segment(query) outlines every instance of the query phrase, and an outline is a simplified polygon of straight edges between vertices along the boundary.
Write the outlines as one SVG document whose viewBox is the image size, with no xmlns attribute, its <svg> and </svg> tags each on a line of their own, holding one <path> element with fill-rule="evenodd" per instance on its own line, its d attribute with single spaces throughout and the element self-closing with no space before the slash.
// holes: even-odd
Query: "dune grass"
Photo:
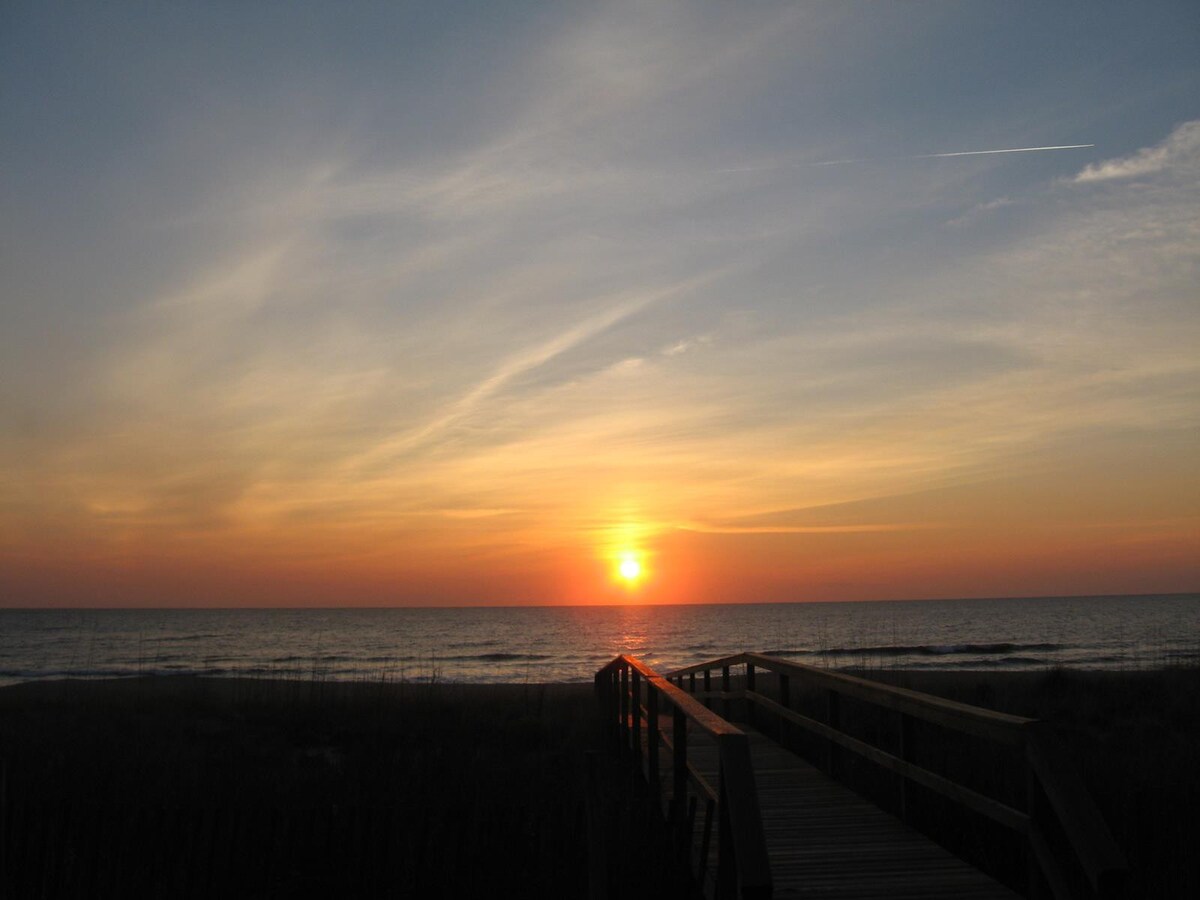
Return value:
<svg viewBox="0 0 1200 900">
<path fill-rule="evenodd" d="M 593 726 L 590 686 L 347 684 L 338 682 L 149 678 L 107 682 L 68 682 L 18 685 L 0 690 L 0 752 L 7 786 L 0 811 L 2 896 L 430 896 L 581 897 L 586 889 L 583 765 Z"/>
<path fill-rule="evenodd" d="M 347 684 L 313 676 L 298 680 L 163 677 L 19 684 L 0 689 L 0 897 L 468 896 L 579 897 L 588 894 L 589 842 L 602 850 L 589 872 L 624 896 L 682 896 L 687 894 L 649 802 L 630 789 L 630 774 L 596 749 L 601 748 L 590 685 L 464 685 L 383 680 Z M 1053 722 L 1131 866 L 1130 896 L 1189 897 L 1200 894 L 1200 867 L 1191 851 L 1200 841 L 1200 669 L 1181 667 L 1155 671 L 995 673 L 869 672 L 868 676 L 962 701 Z M 931 768 L 955 764 L 990 793 L 1018 792 L 1021 784 L 1004 782 L 1002 767 L 979 764 L 941 734 L 923 741 Z M 1004 866 L 1017 857 L 964 830 L 950 829 Z M 886 806 L 892 780 L 874 784 Z M 893 723 L 864 721 L 855 727 L 888 729 Z M 869 794 L 872 774 L 864 767 L 858 774 Z"/>
</svg>

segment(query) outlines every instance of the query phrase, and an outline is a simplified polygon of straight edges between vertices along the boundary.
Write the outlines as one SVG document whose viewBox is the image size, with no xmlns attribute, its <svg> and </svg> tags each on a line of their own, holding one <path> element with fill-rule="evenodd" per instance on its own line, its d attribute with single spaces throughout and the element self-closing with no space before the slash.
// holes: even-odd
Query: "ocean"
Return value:
<svg viewBox="0 0 1200 900">
<path fill-rule="evenodd" d="M 29 680 L 178 674 L 428 682 L 587 682 L 601 665 L 619 653 L 634 654 L 661 671 L 750 649 L 820 666 L 957 670 L 984 669 L 1033 670 L 1059 666 L 1083 669 L 1131 669 L 1200 664 L 1200 594 L 824 603 L 657 606 L 339 609 L 0 610 L 0 685 Z"/>
</svg>

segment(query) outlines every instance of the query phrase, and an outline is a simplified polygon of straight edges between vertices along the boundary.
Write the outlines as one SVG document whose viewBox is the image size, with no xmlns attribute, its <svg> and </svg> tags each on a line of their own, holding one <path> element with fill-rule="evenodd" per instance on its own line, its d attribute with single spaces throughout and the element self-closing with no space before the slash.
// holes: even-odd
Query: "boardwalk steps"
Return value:
<svg viewBox="0 0 1200 900">
<path fill-rule="evenodd" d="M 1025 847 L 1019 872 L 1007 871 L 1003 880 L 1021 887 L 1027 897 L 1122 897 L 1125 863 L 1088 797 L 1038 723 L 759 654 L 746 653 L 698 664 L 663 677 L 632 657 L 618 656 L 595 675 L 600 706 L 624 755 L 634 761 L 675 833 L 680 855 L 689 859 L 694 879 L 706 897 L 963 898 L 1011 898 L 1018 895 L 901 821 L 911 814 L 910 790 L 939 795 L 966 815 L 988 820 Z M 996 745 L 1002 753 L 982 752 L 982 766 L 1007 757 L 1017 760 L 1023 791 L 1019 803 L 1003 791 L 982 792 L 978 784 L 932 768 L 916 743 L 931 728 Z M 887 813 L 838 782 L 850 755 L 868 761 L 896 782 L 900 817 Z M 887 746 L 866 740 L 843 720 L 843 701 L 879 709 L 896 722 L 895 740 Z M 825 744 L 825 772 L 801 758 L 755 727 L 730 721 L 735 712 L 775 734 L 801 730 Z M 825 698 L 819 717 L 795 700 L 802 691 Z"/>
</svg>

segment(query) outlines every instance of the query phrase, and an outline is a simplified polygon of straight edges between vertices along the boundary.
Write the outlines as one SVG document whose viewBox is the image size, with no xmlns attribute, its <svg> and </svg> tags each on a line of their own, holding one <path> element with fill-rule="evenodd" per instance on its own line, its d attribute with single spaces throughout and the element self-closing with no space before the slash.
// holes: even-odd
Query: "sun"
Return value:
<svg viewBox="0 0 1200 900">
<path fill-rule="evenodd" d="M 637 550 L 627 549 L 616 554 L 614 559 L 615 565 L 614 578 L 623 583 L 626 588 L 634 590 L 647 576 L 647 571 L 643 561 L 643 554 Z"/>
<path fill-rule="evenodd" d="M 627 556 L 620 561 L 618 568 L 618 572 L 621 578 L 627 582 L 632 584 L 638 580 L 642 573 L 642 566 L 638 559 L 631 556 Z"/>
</svg>

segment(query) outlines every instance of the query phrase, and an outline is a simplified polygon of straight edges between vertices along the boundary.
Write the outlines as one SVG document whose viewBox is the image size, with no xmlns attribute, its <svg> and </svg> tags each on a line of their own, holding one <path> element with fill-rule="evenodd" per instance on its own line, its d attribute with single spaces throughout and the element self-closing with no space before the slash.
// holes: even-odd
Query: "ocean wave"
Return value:
<svg viewBox="0 0 1200 900">
<path fill-rule="evenodd" d="M 93 668 L 91 669 L 0 669 L 0 677 L 5 678 L 33 679 L 62 678 L 101 678 L 134 676 L 147 673 L 139 673 L 136 668 Z"/>
<path fill-rule="evenodd" d="M 143 639 L 148 642 L 192 642 L 204 640 L 217 639 L 228 637 L 228 634 L 208 633 L 199 633 L 195 634 L 174 635 L 160 636 L 145 636 Z"/>
<path fill-rule="evenodd" d="M 1051 666 L 1051 661 L 1044 657 L 1012 656 L 1007 656 L 987 663 L 990 668 L 1041 668 Z M 949 668 L 960 667 L 969 667 L 974 664 L 967 660 L 962 660 L 950 664 Z"/>
<path fill-rule="evenodd" d="M 494 640 L 452 642 L 445 645 L 447 649 L 456 650 L 478 649 L 486 647 L 499 646 L 501 642 Z"/>
<path fill-rule="evenodd" d="M 554 659 L 554 655 L 542 654 L 494 652 L 474 655 L 458 655 L 434 656 L 432 661 L 436 663 L 444 661 L 469 661 L 490 662 L 537 661 Z"/>
<path fill-rule="evenodd" d="M 1025 652 L 1055 652 L 1067 649 L 1067 645 L 1052 643 L 1023 643 L 998 642 L 992 643 L 926 644 L 902 645 L 876 645 L 856 647 L 839 647 L 820 649 L 799 648 L 791 649 L 777 649 L 765 651 L 765 655 L 784 657 L 869 655 L 874 656 L 942 656 L 965 655 L 1008 655 Z"/>
</svg>

